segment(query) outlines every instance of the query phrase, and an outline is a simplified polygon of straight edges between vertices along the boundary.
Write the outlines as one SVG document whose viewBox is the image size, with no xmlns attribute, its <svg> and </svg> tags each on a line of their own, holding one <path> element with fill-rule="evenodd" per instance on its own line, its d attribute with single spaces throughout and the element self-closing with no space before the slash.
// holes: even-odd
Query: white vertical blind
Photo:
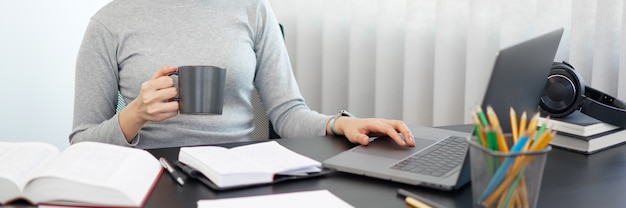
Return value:
<svg viewBox="0 0 626 208">
<path fill-rule="evenodd" d="M 346 108 L 350 110 L 357 115 L 363 117 L 371 117 L 375 116 L 375 97 L 372 93 L 375 91 L 376 53 L 376 36 L 377 24 L 376 24 L 378 13 L 377 9 L 378 5 L 378 0 L 352 0 L 351 9 L 351 19 L 349 39 L 344 41 L 349 42 L 349 64 L 348 69 L 349 71 L 347 80 L 349 85 L 348 94 L 348 101 Z M 324 113 L 334 113 L 337 109 L 319 109 Z"/>
<path fill-rule="evenodd" d="M 345 108 L 348 100 L 348 84 L 349 48 L 349 42 L 348 42 L 350 31 L 350 13 L 345 11 L 349 11 L 352 5 L 350 0 L 325 0 L 323 21 L 322 38 L 322 78 L 325 83 L 321 85 L 322 95 L 321 105 L 322 109 L 341 109 Z"/>
<path fill-rule="evenodd" d="M 542 0 L 537 2 L 537 12 L 538 28 L 538 32 L 547 32 L 554 29 L 554 28 L 565 27 L 564 33 L 558 50 L 555 56 L 555 60 L 563 61 L 564 60 L 568 60 L 568 54 L 570 50 L 570 30 L 572 10 L 572 0 Z"/>
<path fill-rule="evenodd" d="M 434 92 L 433 87 L 434 68 L 434 63 L 436 16 L 437 0 L 407 0 L 404 62 L 404 69 L 405 73 L 403 79 L 404 84 L 403 99 L 403 114 L 402 118 L 408 123 L 419 124 L 428 124 L 432 123 L 434 105 L 430 98 L 433 97 Z"/>
<path fill-rule="evenodd" d="M 586 1 L 572 1 L 572 14 L 576 14 L 577 19 L 572 21 L 571 27 L 570 40 L 572 44 L 571 45 L 569 57 L 569 63 L 576 67 L 577 72 L 582 75 L 584 80 L 590 80 L 593 66 L 593 54 L 595 41 L 593 37 L 595 33 L 594 27 L 596 19 L 595 17 L 597 11 L 596 2 Z"/>
<path fill-rule="evenodd" d="M 375 100 L 375 115 L 380 117 L 397 118 L 401 117 L 402 107 L 403 102 L 402 97 L 403 89 L 402 85 L 404 52 L 406 0 L 394 0 L 392 1 L 378 1 L 378 16 L 376 22 L 377 26 L 375 44 L 376 44 L 375 73 L 376 77 L 374 94 Z"/>
<path fill-rule="evenodd" d="M 442 125 L 450 123 L 463 123 L 464 108 L 463 103 L 464 96 L 465 76 L 467 33 L 468 29 L 467 22 L 469 11 L 469 0 L 446 0 L 442 1 L 437 1 L 436 18 L 435 43 L 434 72 L 434 81 L 433 86 L 434 94 L 432 100 L 434 106 L 433 113 L 433 125 Z M 429 98 L 423 98 L 429 100 Z"/>
<path fill-rule="evenodd" d="M 597 2 L 597 9 L 595 30 L 596 32 L 594 36 L 595 42 L 593 52 L 593 68 L 591 79 L 587 79 L 586 84 L 591 84 L 594 88 L 613 95 L 617 94 L 618 75 L 619 65 L 619 59 L 621 27 L 621 23 L 623 12 L 622 0 L 603 0 Z"/>
<path fill-rule="evenodd" d="M 468 51 L 465 68 L 464 110 L 466 111 L 481 103 L 483 95 L 486 91 L 487 83 L 491 73 L 491 69 L 494 63 L 494 58 L 497 54 L 499 50 L 501 17 L 501 11 L 500 0 L 474 0 L 469 6 L 468 30 L 467 31 L 467 51 Z M 464 113 L 464 119 L 469 119 L 469 113 Z"/>
<path fill-rule="evenodd" d="M 626 24 L 625 5 L 622 0 L 534 0 L 520 1 L 484 0 L 270 0 L 280 21 L 285 27 L 287 45 L 301 90 L 311 108 L 323 113 L 332 114 L 341 109 L 348 109 L 361 117 L 382 117 L 405 120 L 408 124 L 433 125 L 447 125 L 471 122 L 468 110 L 481 102 L 497 52 L 501 49 L 561 27 L 565 30 L 555 61 L 568 61 L 580 72 L 586 84 L 624 100 L 626 96 L 626 52 L 623 46 L 626 42 L 626 33 L 623 28 Z"/>
<path fill-rule="evenodd" d="M 296 7 L 291 9 L 297 9 L 295 25 L 283 25 L 286 27 L 296 27 L 296 34 L 286 34 L 290 37 L 296 36 L 296 45 L 295 49 L 297 53 L 295 56 L 296 61 L 294 67 L 296 71 L 296 76 L 302 93 L 306 100 L 308 105 L 313 109 L 321 109 L 322 92 L 321 87 L 323 80 L 321 80 L 322 54 L 322 44 L 323 40 L 322 35 L 323 21 L 324 1 L 297 1 Z M 283 21 L 280 17 L 278 21 Z"/>
</svg>

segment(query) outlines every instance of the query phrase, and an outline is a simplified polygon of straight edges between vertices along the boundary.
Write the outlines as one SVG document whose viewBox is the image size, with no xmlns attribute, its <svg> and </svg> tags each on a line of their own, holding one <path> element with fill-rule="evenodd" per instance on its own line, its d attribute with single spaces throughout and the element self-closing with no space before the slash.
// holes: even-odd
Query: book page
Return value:
<svg viewBox="0 0 626 208">
<path fill-rule="evenodd" d="M 304 208 L 317 208 L 322 207 L 345 208 L 353 207 L 327 190 L 318 190 L 314 191 L 308 191 L 298 192 L 279 194 L 275 194 L 258 196 L 242 197 L 222 199 L 200 200 L 196 203 L 198 208 L 223 207 L 262 207 L 285 208 L 291 208 L 295 207 Z"/>
<path fill-rule="evenodd" d="M 231 151 L 236 152 L 236 154 L 241 156 L 254 163 L 266 167 L 275 173 L 290 174 L 290 173 L 294 174 L 300 172 L 313 172 L 321 170 L 321 163 L 302 155 L 292 151 L 274 141 L 267 142 L 264 142 L 232 148 Z"/>
<path fill-rule="evenodd" d="M 307 172 L 317 172 L 321 171 L 321 163 L 304 156 L 291 151 L 274 141 L 251 144 L 230 149 L 222 147 L 212 146 L 184 147 L 180 149 L 179 157 L 179 161 L 197 169 L 201 172 L 219 187 L 226 187 L 239 185 L 263 183 L 272 181 L 275 173 L 295 175 L 302 175 Z M 297 171 L 295 174 L 289 171 Z"/>
<path fill-rule="evenodd" d="M 265 167 L 253 163 L 248 159 L 232 153 L 230 150 L 222 147 L 214 146 L 199 146 L 197 147 L 184 147 L 180 149 L 179 157 L 179 161 L 197 169 L 201 172 L 215 184 L 220 187 L 226 187 L 249 184 L 254 184 L 271 182 L 273 179 L 273 173 L 271 172 Z"/>
<path fill-rule="evenodd" d="M 230 150 L 223 147 L 215 146 L 200 146 L 198 147 L 183 147 L 180 151 L 179 160 L 198 169 L 203 169 L 196 164 L 202 164 L 207 166 L 217 174 L 223 176 L 231 174 L 256 172 L 262 172 L 271 173 L 271 170 L 261 166 L 258 166 L 248 160 L 248 158 L 236 154 L 232 154 Z"/>
<path fill-rule="evenodd" d="M 69 146 L 56 160 L 52 161 L 36 174 L 37 180 L 45 180 L 46 184 L 32 182 L 26 186 L 26 194 L 30 194 L 34 201 L 62 200 L 83 201 L 99 204 L 109 204 L 140 205 L 162 170 L 160 163 L 151 154 L 144 150 L 93 142 L 83 142 Z M 74 187 L 59 187 L 57 193 L 40 193 L 35 189 L 50 186 L 55 180 L 63 180 L 62 184 L 74 184 Z M 109 194 L 107 196 L 99 195 L 96 191 Z M 89 189 L 93 192 L 85 192 Z"/>
<path fill-rule="evenodd" d="M 0 202 L 17 196 L 18 193 L 12 193 L 13 196 L 8 196 L 9 192 L 7 189 L 10 187 L 8 181 L 11 181 L 18 186 L 20 194 L 30 177 L 33 171 L 39 168 L 48 161 L 54 158 L 59 154 L 59 150 L 55 146 L 46 143 L 30 142 L 18 142 L 14 143 L 6 142 L 0 142 L 0 180 L 1 180 L 6 182 L 0 182 L 1 186 L 0 187 Z"/>
</svg>

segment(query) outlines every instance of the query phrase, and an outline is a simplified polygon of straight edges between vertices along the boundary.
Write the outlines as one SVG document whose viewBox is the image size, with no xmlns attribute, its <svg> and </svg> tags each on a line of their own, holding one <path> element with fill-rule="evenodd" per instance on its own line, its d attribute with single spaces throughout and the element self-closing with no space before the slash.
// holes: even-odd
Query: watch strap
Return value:
<svg viewBox="0 0 626 208">
<path fill-rule="evenodd" d="M 354 115 L 345 110 L 341 110 L 340 112 L 334 115 L 331 119 L 330 126 L 330 130 L 333 135 L 338 135 L 335 130 L 335 121 L 340 117 L 344 116 L 351 117 L 355 117 Z"/>
</svg>

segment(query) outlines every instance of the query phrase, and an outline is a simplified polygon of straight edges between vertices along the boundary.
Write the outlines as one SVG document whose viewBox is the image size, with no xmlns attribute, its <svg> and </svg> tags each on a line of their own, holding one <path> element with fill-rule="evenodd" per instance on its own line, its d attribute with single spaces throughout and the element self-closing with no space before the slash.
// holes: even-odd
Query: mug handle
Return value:
<svg viewBox="0 0 626 208">
<path fill-rule="evenodd" d="M 168 102 L 171 101 L 177 101 L 181 100 L 179 98 L 179 94 L 178 79 L 171 78 L 174 80 L 174 87 L 175 87 L 177 91 L 177 95 L 167 100 Z M 170 76 L 174 75 L 178 76 L 178 71 L 174 71 L 176 72 L 171 72 L 166 75 L 168 76 L 172 77 Z"/>
</svg>

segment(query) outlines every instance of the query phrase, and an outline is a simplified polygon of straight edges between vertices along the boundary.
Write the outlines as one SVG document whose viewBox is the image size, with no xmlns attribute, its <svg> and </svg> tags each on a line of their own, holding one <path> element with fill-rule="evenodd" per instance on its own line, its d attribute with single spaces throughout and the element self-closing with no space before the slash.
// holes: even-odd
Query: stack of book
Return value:
<svg viewBox="0 0 626 208">
<path fill-rule="evenodd" d="M 576 111 L 566 117 L 558 118 L 552 118 L 540 117 L 538 124 L 539 126 L 548 120 L 548 125 L 553 125 L 553 128 L 558 132 L 550 142 L 553 146 L 586 154 L 592 154 L 621 144 L 626 142 L 626 129 L 603 122 L 584 114 L 579 111 Z"/>
</svg>

